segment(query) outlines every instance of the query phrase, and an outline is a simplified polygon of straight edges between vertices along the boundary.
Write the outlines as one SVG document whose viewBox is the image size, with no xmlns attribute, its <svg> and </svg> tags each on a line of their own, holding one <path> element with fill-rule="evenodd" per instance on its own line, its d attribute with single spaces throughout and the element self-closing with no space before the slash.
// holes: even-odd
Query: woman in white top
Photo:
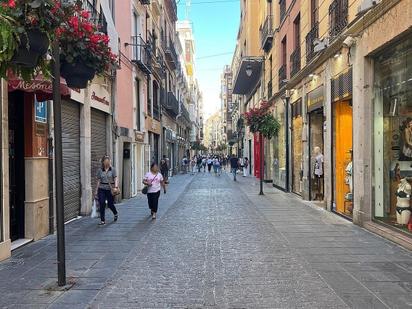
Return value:
<svg viewBox="0 0 412 309">
<path fill-rule="evenodd" d="M 159 171 L 158 165 L 155 163 L 151 164 L 150 172 L 147 173 L 144 178 L 143 183 L 148 186 L 148 192 L 147 194 L 148 204 L 151 211 L 152 219 L 156 219 L 156 215 L 158 210 L 158 202 L 160 195 L 160 191 L 162 187 L 166 195 L 166 186 L 162 175 Z"/>
</svg>

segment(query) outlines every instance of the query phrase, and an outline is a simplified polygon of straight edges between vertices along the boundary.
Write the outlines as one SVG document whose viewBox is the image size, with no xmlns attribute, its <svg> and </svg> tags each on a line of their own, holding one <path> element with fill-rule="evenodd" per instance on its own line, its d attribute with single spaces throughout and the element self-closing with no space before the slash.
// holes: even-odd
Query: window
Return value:
<svg viewBox="0 0 412 309">
<path fill-rule="evenodd" d="M 311 15 L 311 28 L 312 28 L 316 25 L 319 20 L 319 8 L 318 10 L 319 5 L 318 0 L 311 0 L 311 7 L 310 11 Z"/>
<path fill-rule="evenodd" d="M 282 43 L 282 56 L 281 54 L 282 58 L 281 61 L 282 65 L 286 65 L 287 61 L 287 39 L 286 35 L 283 39 L 281 45 Z"/>
<path fill-rule="evenodd" d="M 159 105 L 159 87 L 157 82 L 155 81 L 153 81 L 153 118 L 157 120 L 160 120 Z"/>
<path fill-rule="evenodd" d="M 282 22 L 286 15 L 286 0 L 279 0 L 279 4 L 280 16 L 280 22 Z"/>
<path fill-rule="evenodd" d="M 294 46 L 295 50 L 300 47 L 300 15 L 299 13 L 294 22 Z"/>
<path fill-rule="evenodd" d="M 147 98 L 147 112 L 148 116 L 152 116 L 152 109 L 151 96 L 150 87 L 151 89 L 150 85 L 151 84 L 150 82 L 150 78 L 148 78 L 147 81 L 147 95 L 148 93 Z"/>
</svg>

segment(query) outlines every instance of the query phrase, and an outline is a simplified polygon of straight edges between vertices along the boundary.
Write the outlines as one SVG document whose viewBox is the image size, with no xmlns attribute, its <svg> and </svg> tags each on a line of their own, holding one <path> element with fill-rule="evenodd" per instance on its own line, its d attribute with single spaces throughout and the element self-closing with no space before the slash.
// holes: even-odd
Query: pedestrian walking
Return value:
<svg viewBox="0 0 412 309">
<path fill-rule="evenodd" d="M 200 154 L 197 158 L 197 165 L 198 173 L 202 172 L 201 171 L 202 165 L 202 157 L 201 159 Z"/>
<path fill-rule="evenodd" d="M 213 161 L 211 157 L 210 156 L 207 160 L 208 170 L 209 174 L 211 171 L 211 169 L 213 165 Z"/>
<path fill-rule="evenodd" d="M 105 225 L 105 212 L 106 202 L 108 207 L 113 213 L 114 217 L 114 221 L 118 221 L 118 213 L 116 208 L 114 205 L 114 195 L 119 192 L 118 187 L 118 180 L 116 171 L 111 165 L 110 159 L 108 156 L 104 156 L 101 161 L 101 167 L 98 171 L 96 176 L 97 178 L 97 184 L 95 193 L 95 197 L 98 199 L 100 208 L 100 220 L 99 226 Z"/>
<path fill-rule="evenodd" d="M 144 185 L 148 186 L 147 193 L 148 205 L 151 211 L 152 219 L 156 219 L 158 208 L 158 203 L 160 195 L 161 188 L 163 188 L 165 195 L 166 193 L 166 186 L 163 177 L 161 173 L 159 173 L 159 168 L 157 164 L 153 162 L 150 168 L 150 172 L 146 173 L 143 182 Z"/>
<path fill-rule="evenodd" d="M 233 176 L 233 180 L 236 181 L 237 181 L 236 179 L 237 171 L 239 167 L 239 160 L 236 155 L 233 154 L 230 159 L 231 173 L 232 171 Z"/>
<path fill-rule="evenodd" d="M 190 165 L 191 175 L 195 175 L 196 171 L 196 159 L 194 156 L 193 159 L 190 161 Z"/>
<path fill-rule="evenodd" d="M 160 167 L 160 171 L 163 177 L 165 184 L 169 183 L 168 182 L 168 176 L 169 170 L 168 161 L 166 157 L 166 155 L 164 155 L 162 161 L 161 159 Z"/>
<path fill-rule="evenodd" d="M 218 175 L 219 174 L 220 164 L 218 157 L 215 157 L 213 161 L 213 167 L 215 175 Z"/>
<path fill-rule="evenodd" d="M 247 157 L 245 157 L 243 161 L 243 177 L 247 177 L 248 175 L 248 173 L 249 161 Z"/>
<path fill-rule="evenodd" d="M 204 174 L 206 171 L 207 161 L 206 157 L 203 157 L 202 162 L 203 170 Z"/>
</svg>

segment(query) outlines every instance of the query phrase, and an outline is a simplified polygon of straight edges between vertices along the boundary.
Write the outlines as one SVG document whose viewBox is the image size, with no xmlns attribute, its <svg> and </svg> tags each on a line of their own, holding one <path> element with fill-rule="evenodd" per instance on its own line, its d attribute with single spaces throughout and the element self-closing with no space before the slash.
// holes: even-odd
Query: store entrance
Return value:
<svg viewBox="0 0 412 309">
<path fill-rule="evenodd" d="M 324 151 L 324 132 L 323 128 L 324 120 L 323 109 L 318 109 L 309 113 L 309 147 L 310 155 L 309 159 L 310 173 L 310 200 L 314 200 L 323 201 L 324 199 L 324 157 L 323 159 Z"/>
<path fill-rule="evenodd" d="M 8 113 L 9 125 L 9 196 L 10 218 L 10 237 L 12 241 L 22 238 L 24 238 L 24 216 L 25 187 L 24 152 L 24 92 L 14 92 L 9 94 L 9 109 Z"/>
<path fill-rule="evenodd" d="M 352 110 L 351 101 L 339 101 L 334 104 L 334 150 L 334 188 L 334 210 L 339 213 L 352 218 L 353 206 L 353 185 L 352 152 Z"/>
</svg>

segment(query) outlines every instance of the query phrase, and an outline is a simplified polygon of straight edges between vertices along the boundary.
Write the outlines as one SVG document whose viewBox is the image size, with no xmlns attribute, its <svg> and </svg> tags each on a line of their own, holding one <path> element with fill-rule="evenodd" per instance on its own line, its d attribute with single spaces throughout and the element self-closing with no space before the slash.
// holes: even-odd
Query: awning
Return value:
<svg viewBox="0 0 412 309">
<path fill-rule="evenodd" d="M 262 71 L 263 57 L 242 57 L 235 79 L 234 84 L 233 94 L 237 94 L 244 95 L 250 94 L 256 86 L 261 78 Z M 250 77 L 246 72 L 249 71 Z"/>
<path fill-rule="evenodd" d="M 11 92 L 19 90 L 26 92 L 35 93 L 38 97 L 39 100 L 52 100 L 53 96 L 53 92 L 52 81 L 45 79 L 40 73 L 36 78 L 32 80 L 27 82 L 18 77 L 13 76 L 9 76 L 8 81 L 8 91 Z M 70 97 L 70 90 L 67 85 L 64 79 L 60 78 L 60 88 L 61 96 L 66 97 Z"/>
</svg>

